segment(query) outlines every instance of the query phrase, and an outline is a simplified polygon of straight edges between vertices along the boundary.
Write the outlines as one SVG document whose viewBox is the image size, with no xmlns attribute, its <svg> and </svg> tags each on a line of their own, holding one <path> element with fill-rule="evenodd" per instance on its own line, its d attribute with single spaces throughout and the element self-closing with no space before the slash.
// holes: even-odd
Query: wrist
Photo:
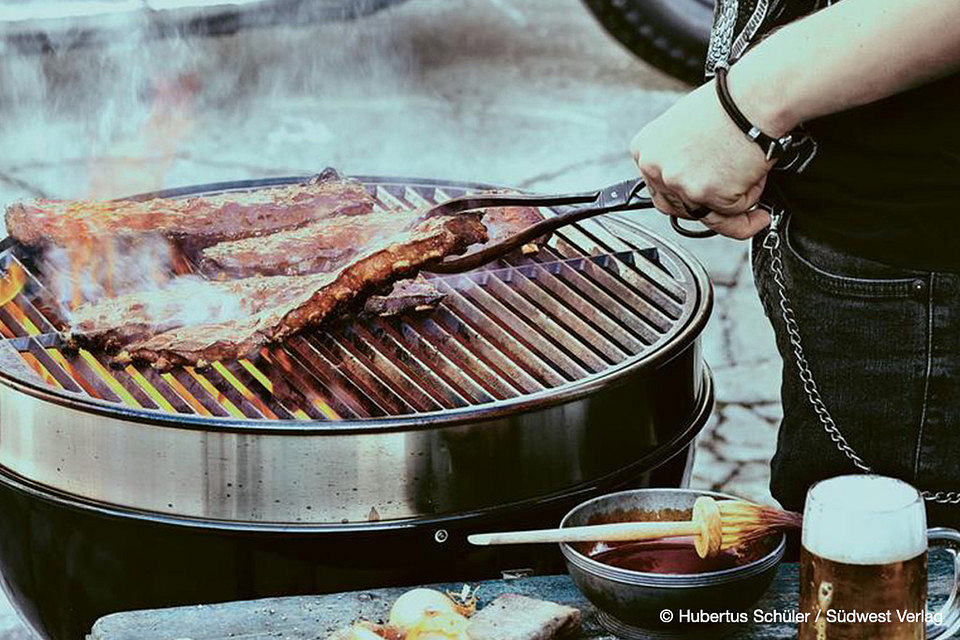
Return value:
<svg viewBox="0 0 960 640">
<path fill-rule="evenodd" d="M 794 111 L 786 83 L 777 78 L 773 78 L 756 56 L 747 56 L 729 70 L 727 82 L 731 96 L 744 115 L 767 135 L 777 138 L 784 136 L 800 124 L 801 120 Z"/>
</svg>

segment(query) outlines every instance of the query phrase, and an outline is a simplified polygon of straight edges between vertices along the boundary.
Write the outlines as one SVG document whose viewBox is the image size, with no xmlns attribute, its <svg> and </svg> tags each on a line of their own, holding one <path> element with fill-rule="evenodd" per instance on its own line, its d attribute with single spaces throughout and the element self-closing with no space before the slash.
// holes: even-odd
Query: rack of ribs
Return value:
<svg viewBox="0 0 960 640">
<path fill-rule="evenodd" d="M 420 221 L 425 212 L 414 210 L 371 212 L 365 215 L 333 216 L 293 229 L 261 237 L 222 242 L 201 250 L 200 268 L 203 273 L 214 278 L 260 275 L 297 275 L 333 270 L 356 256 L 363 248 L 377 243 L 390 235 L 410 228 Z M 543 219 L 539 211 L 530 207 L 507 207 L 482 210 L 482 220 L 491 242 L 510 236 Z"/>
<path fill-rule="evenodd" d="M 375 201 L 358 181 L 341 177 L 334 169 L 327 169 L 304 183 L 247 191 L 174 199 L 156 198 L 145 200 L 67 201 L 38 200 L 10 205 L 6 211 L 6 223 L 9 234 L 22 244 L 33 247 L 42 247 L 50 244 L 66 247 L 92 239 L 155 234 L 201 247 L 224 241 L 263 235 L 294 228 L 327 217 L 366 214 L 373 210 Z"/>
<path fill-rule="evenodd" d="M 189 279 L 178 278 L 164 290 L 140 292 L 83 305 L 73 313 L 70 338 L 78 345 L 100 348 L 115 353 L 114 362 L 121 363 L 137 360 L 146 361 L 163 370 L 176 365 L 203 365 L 214 361 L 244 357 L 265 344 L 278 341 L 341 313 L 367 296 L 400 280 L 414 276 L 422 269 L 448 256 L 465 252 L 470 245 L 487 242 L 488 234 L 478 215 L 468 215 L 420 220 L 409 227 L 392 233 L 378 244 L 366 246 L 358 256 L 343 267 L 330 272 L 293 276 L 256 276 L 223 282 L 205 281 L 204 286 L 213 287 L 208 298 L 236 299 L 241 306 L 226 318 L 211 322 L 192 323 L 183 308 L 195 302 L 178 287 L 196 285 Z M 169 297 L 169 304 L 158 314 L 156 308 L 160 295 Z"/>
</svg>

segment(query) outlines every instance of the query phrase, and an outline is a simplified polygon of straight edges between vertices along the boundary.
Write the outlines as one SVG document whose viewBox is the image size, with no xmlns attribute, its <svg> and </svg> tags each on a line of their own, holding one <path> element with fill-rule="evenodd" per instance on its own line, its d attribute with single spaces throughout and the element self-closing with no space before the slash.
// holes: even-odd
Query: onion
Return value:
<svg viewBox="0 0 960 640">
<path fill-rule="evenodd" d="M 418 588 L 405 593 L 397 599 L 390 612 L 388 623 L 406 633 L 419 624 L 429 614 L 443 614 L 460 617 L 453 602 L 445 594 L 430 589 Z"/>
<path fill-rule="evenodd" d="M 466 630 L 469 622 L 464 616 L 454 612 L 443 612 L 427 611 L 416 624 L 409 628 L 404 640 L 467 640 Z"/>
</svg>

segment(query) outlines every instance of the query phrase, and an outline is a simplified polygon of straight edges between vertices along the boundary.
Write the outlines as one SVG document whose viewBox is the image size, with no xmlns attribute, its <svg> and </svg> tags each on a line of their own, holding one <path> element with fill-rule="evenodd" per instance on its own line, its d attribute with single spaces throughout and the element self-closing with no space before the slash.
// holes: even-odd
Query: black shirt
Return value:
<svg viewBox="0 0 960 640">
<path fill-rule="evenodd" d="M 801 173 L 773 171 L 768 181 L 794 219 L 806 232 L 866 258 L 909 268 L 960 272 L 960 247 L 954 227 L 960 217 L 960 72 L 866 106 L 808 121 L 804 127 L 817 143 L 817 153 Z M 812 0 L 787 0 L 770 9 L 756 36 L 818 8 Z M 740 13 L 757 3 L 742 2 Z"/>
</svg>

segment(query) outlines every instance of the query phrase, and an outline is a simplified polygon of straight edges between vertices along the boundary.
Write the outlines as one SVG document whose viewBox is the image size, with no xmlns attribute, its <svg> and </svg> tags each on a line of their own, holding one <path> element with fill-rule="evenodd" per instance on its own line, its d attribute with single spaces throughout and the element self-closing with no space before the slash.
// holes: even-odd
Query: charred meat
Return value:
<svg viewBox="0 0 960 640">
<path fill-rule="evenodd" d="M 364 247 L 374 245 L 385 238 L 410 228 L 418 222 L 420 216 L 415 212 L 377 212 L 364 215 L 330 217 L 292 230 L 282 231 L 266 236 L 219 243 L 202 251 L 200 265 L 201 271 L 212 276 L 244 277 L 254 275 L 294 275 L 332 271 L 357 255 Z"/>
<path fill-rule="evenodd" d="M 363 247 L 368 246 L 391 234 L 407 229 L 416 224 L 423 212 L 413 211 L 371 213 L 364 215 L 331 217 L 292 230 L 282 231 L 266 236 L 219 243 L 203 250 L 200 262 L 201 271 L 212 277 L 242 277 L 254 275 L 296 275 L 334 270 L 356 256 Z M 529 207 L 508 207 L 484 210 L 482 219 L 491 241 L 496 241 L 514 234 L 543 219 L 538 209 Z"/>
<path fill-rule="evenodd" d="M 11 205 L 6 209 L 6 223 L 9 233 L 22 244 L 39 247 L 49 244 L 67 247 L 91 239 L 155 234 L 186 242 L 192 246 L 204 246 L 223 241 L 255 236 L 298 227 L 313 221 L 331 216 L 344 216 L 370 213 L 376 203 L 359 182 L 343 178 L 334 170 L 328 169 L 305 183 L 245 192 L 228 192 L 216 195 L 178 199 L 90 201 L 61 201 L 39 200 Z"/>
<path fill-rule="evenodd" d="M 483 221 L 488 231 L 490 243 L 495 243 L 514 235 L 532 225 L 542 221 L 544 217 L 536 207 L 502 207 L 488 209 L 484 211 Z"/>
<path fill-rule="evenodd" d="M 446 295 L 422 276 L 416 278 L 400 281 L 394 284 L 391 291 L 383 295 L 373 295 L 368 298 L 364 306 L 364 311 L 369 314 L 381 316 L 393 316 L 400 315 L 409 311 L 425 311 L 435 308 Z"/>
<path fill-rule="evenodd" d="M 76 311 L 72 332 L 75 342 L 119 351 L 116 361 L 145 360 L 162 369 L 177 365 L 199 365 L 219 360 L 241 358 L 267 343 L 279 341 L 308 327 L 317 325 L 345 310 L 371 293 L 402 279 L 411 277 L 431 263 L 450 255 L 463 253 L 469 245 L 487 241 L 487 233 L 478 216 L 464 215 L 450 218 L 433 218 L 419 222 L 409 229 L 392 235 L 380 244 L 369 247 L 347 265 L 333 272 L 301 276 L 256 277 L 226 282 L 206 282 L 226 296 L 241 300 L 243 306 L 231 315 L 197 323 L 181 315 L 173 303 L 158 319 L 149 308 L 158 293 L 147 292 L 92 304 Z"/>
</svg>

